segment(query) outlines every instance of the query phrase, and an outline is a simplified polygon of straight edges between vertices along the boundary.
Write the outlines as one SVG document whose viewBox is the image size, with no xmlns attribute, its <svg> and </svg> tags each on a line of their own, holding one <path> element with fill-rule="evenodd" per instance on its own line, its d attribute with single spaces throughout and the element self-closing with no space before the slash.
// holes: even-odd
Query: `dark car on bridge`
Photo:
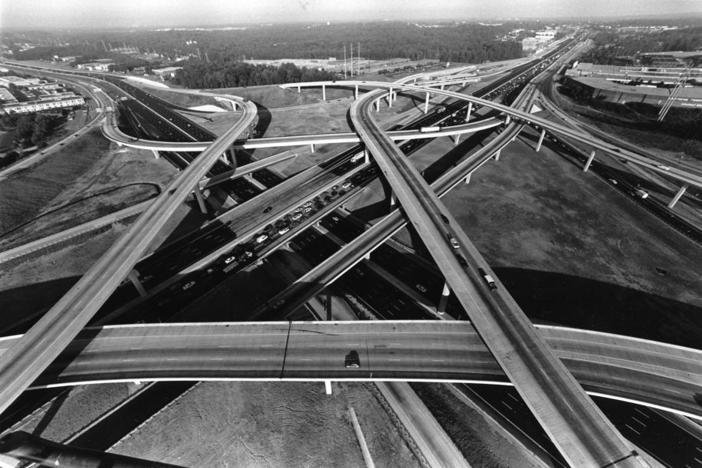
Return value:
<svg viewBox="0 0 702 468">
<path fill-rule="evenodd" d="M 357 351 L 356 350 L 352 350 L 346 355 L 345 360 L 345 367 L 348 368 L 360 368 L 360 359 Z"/>
</svg>

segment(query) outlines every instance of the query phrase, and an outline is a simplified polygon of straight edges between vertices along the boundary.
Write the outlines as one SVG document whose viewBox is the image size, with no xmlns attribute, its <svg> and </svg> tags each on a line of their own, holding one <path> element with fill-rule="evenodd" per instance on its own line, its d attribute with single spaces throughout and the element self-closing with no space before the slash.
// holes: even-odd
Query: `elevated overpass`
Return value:
<svg viewBox="0 0 702 468">
<path fill-rule="evenodd" d="M 394 92 L 401 91 L 424 93 L 428 101 L 430 95 L 440 95 L 463 100 L 473 104 L 497 110 L 506 115 L 508 120 L 515 118 L 545 131 L 557 134 L 585 144 L 592 148 L 610 156 L 619 158 L 641 166 L 685 183 L 698 187 L 702 187 L 702 171 L 676 162 L 659 160 L 644 156 L 629 150 L 623 149 L 603 141 L 587 133 L 564 126 L 534 115 L 524 111 L 473 96 L 455 92 L 396 82 L 394 83 L 371 81 L 348 80 L 331 82 L 327 81 L 285 84 L 280 86 L 285 89 L 299 87 L 342 86 L 346 87 L 357 85 L 386 89 Z M 385 95 L 375 95 L 376 100 L 381 98 Z"/>
<path fill-rule="evenodd" d="M 478 333 L 546 432 L 571 466 L 605 466 L 616 463 L 622 466 L 641 466 L 645 464 L 636 454 L 632 445 L 621 435 L 587 396 L 574 378 L 534 331 L 532 324 L 502 284 L 496 278 L 494 287 L 487 284 L 483 278 L 487 273 L 495 277 L 487 263 L 413 165 L 407 161 L 402 152 L 384 133 L 382 129 L 372 117 L 372 103 L 384 93 L 377 89 L 356 100 L 351 108 L 351 118 L 356 130 L 381 170 L 409 220 L 445 277 L 446 282 L 470 318 Z"/>
<path fill-rule="evenodd" d="M 121 237 L 41 319 L 10 349 L 0 357 L 0 412 L 4 411 L 41 373 L 81 330 L 126 277 L 147 249 L 165 223 L 177 208 L 188 196 L 217 160 L 249 127 L 256 117 L 256 106 L 232 95 L 225 98 L 241 103 L 243 109 L 242 118 L 192 161 Z"/>
<path fill-rule="evenodd" d="M 412 381 L 510 384 L 470 322 L 426 321 L 355 321 L 351 322 L 248 322 L 128 325 L 84 329 L 30 387 L 41 388 L 126 381 L 215 380 L 298 381 Z M 552 326 L 536 326 L 535 330 L 591 394 L 645 405 L 702 420 L 702 408 L 696 401 L 702 380 L 702 351 L 624 336 Z M 21 337 L 0 337 L 0 355 L 4 355 Z M 345 367 L 346 359 L 352 351 L 358 352 L 360 368 Z"/>
</svg>

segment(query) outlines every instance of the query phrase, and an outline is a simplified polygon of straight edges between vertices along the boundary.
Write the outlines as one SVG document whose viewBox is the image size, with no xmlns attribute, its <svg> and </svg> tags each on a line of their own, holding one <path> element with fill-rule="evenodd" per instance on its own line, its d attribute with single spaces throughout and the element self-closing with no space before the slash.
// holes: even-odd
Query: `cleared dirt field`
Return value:
<svg viewBox="0 0 702 468">
<path fill-rule="evenodd" d="M 322 383 L 265 383 L 243 382 L 217 383 L 211 382 L 200 384 L 118 443 L 111 451 L 118 453 L 187 466 L 232 467 L 254 467 L 329 466 L 340 467 L 363 466 L 362 455 L 348 413 L 349 405 L 354 408 L 376 466 L 389 467 L 419 467 L 418 460 L 394 424 L 371 385 L 334 383 L 334 395 L 326 396 Z"/>
</svg>

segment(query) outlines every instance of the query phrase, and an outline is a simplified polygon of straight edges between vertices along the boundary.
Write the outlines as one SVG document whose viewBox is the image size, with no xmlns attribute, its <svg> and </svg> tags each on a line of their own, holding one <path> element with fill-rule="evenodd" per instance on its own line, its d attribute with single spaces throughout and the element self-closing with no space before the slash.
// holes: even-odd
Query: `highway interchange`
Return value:
<svg viewBox="0 0 702 468">
<path fill-rule="evenodd" d="M 156 232 L 177 206 L 207 177 L 214 163 L 235 144 L 295 144 L 330 143 L 328 134 L 266 141 L 252 139 L 237 143 L 255 120 L 255 106 L 234 96 L 227 96 L 245 110 L 239 121 L 197 157 L 193 158 L 169 187 L 73 289 L 0 357 L 0 377 L 6 385 L 0 392 L 0 403 L 4 409 L 48 367 L 55 356 L 68 346 L 135 266 L 149 294 L 183 288 L 197 276 L 213 274 L 203 267 L 228 260 L 234 252 L 238 268 L 266 256 L 264 248 L 284 245 L 290 238 L 282 239 L 296 222 L 307 227 L 331 212 L 376 174 L 369 161 L 374 158 L 405 215 L 424 239 L 450 286 L 490 350 L 571 465 L 579 466 L 614 463 L 618 466 L 640 466 L 642 462 L 633 449 L 594 406 L 564 366 L 551 353 L 552 346 L 544 343 L 450 214 L 433 193 L 443 193 L 467 177 L 518 135 L 525 123 L 577 140 L 698 187 L 702 178 L 687 168 L 672 167 L 611 146 L 511 107 L 454 92 L 432 89 L 430 93 L 460 99 L 502 112 L 506 126 L 500 137 L 430 186 L 406 159 L 393 140 L 444 136 L 485 129 L 501 123 L 498 119 L 445 127 L 434 135 L 416 129 L 394 136 L 377 126 L 372 116 L 373 106 L 386 92 L 370 91 L 353 104 L 351 114 L 358 136 L 347 135 L 332 137 L 364 142 L 366 154 L 358 160 L 359 149 L 343 151 L 329 167 L 315 167 L 255 195 L 256 204 L 239 203 L 227 215 L 232 223 L 248 223 L 235 229 L 219 220 L 214 229 L 197 232 L 194 239 L 213 242 L 214 249 L 205 252 L 202 245 L 190 252 L 182 250 L 183 245 L 194 246 L 192 237 L 138 263 Z M 404 225 L 402 213 L 397 209 L 316 267 L 296 284 L 326 286 L 342 275 Z M 197 142 L 174 146 L 167 142 L 137 140 L 111 130 L 112 113 L 104 123 L 106 136 L 120 143 L 164 151 L 200 151 L 205 147 Z M 262 312 L 291 312 L 319 291 L 308 287 L 284 291 L 269 302 Z M 363 86 L 388 88 L 387 99 L 390 104 L 396 91 L 426 93 L 428 101 L 429 89 L 416 85 L 361 82 Z M 513 105 L 523 105 L 527 112 L 534 96 L 528 88 Z M 497 281 L 497 291 L 488 288 L 482 272 L 489 272 Z M 495 333 L 507 324 L 511 328 L 520 323 L 518 335 Z M 489 314 L 502 309 L 505 318 L 493 322 L 485 321 Z M 359 82 L 338 82 L 325 85 L 356 87 Z M 294 186 L 298 192 L 296 200 L 289 199 L 288 190 Z M 221 225 L 236 236 L 222 235 Z M 300 190 L 300 183 L 309 183 L 309 190 Z M 174 252 L 183 252 L 183 261 L 179 262 Z M 542 377 L 529 377 L 535 368 Z M 165 272 L 162 278 L 156 278 L 156 272 Z M 264 233 L 258 230 L 268 223 Z M 104 109 L 112 108 L 106 101 Z"/>
</svg>

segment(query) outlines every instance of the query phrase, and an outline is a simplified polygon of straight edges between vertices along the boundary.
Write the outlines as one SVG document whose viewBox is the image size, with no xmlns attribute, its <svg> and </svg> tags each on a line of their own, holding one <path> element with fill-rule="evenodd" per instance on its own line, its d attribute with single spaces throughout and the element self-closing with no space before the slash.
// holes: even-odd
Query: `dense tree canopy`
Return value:
<svg viewBox="0 0 702 468">
<path fill-rule="evenodd" d="M 192 88 L 209 88 L 232 87 L 276 84 L 290 82 L 329 80 L 334 79 L 334 74 L 325 71 L 321 71 L 305 68 L 299 68 L 291 63 L 284 63 L 280 67 L 257 65 L 234 61 L 218 60 L 207 62 L 200 60 L 189 60 L 183 65 L 183 69 L 178 71 L 175 78 L 175 83 Z"/>
</svg>

